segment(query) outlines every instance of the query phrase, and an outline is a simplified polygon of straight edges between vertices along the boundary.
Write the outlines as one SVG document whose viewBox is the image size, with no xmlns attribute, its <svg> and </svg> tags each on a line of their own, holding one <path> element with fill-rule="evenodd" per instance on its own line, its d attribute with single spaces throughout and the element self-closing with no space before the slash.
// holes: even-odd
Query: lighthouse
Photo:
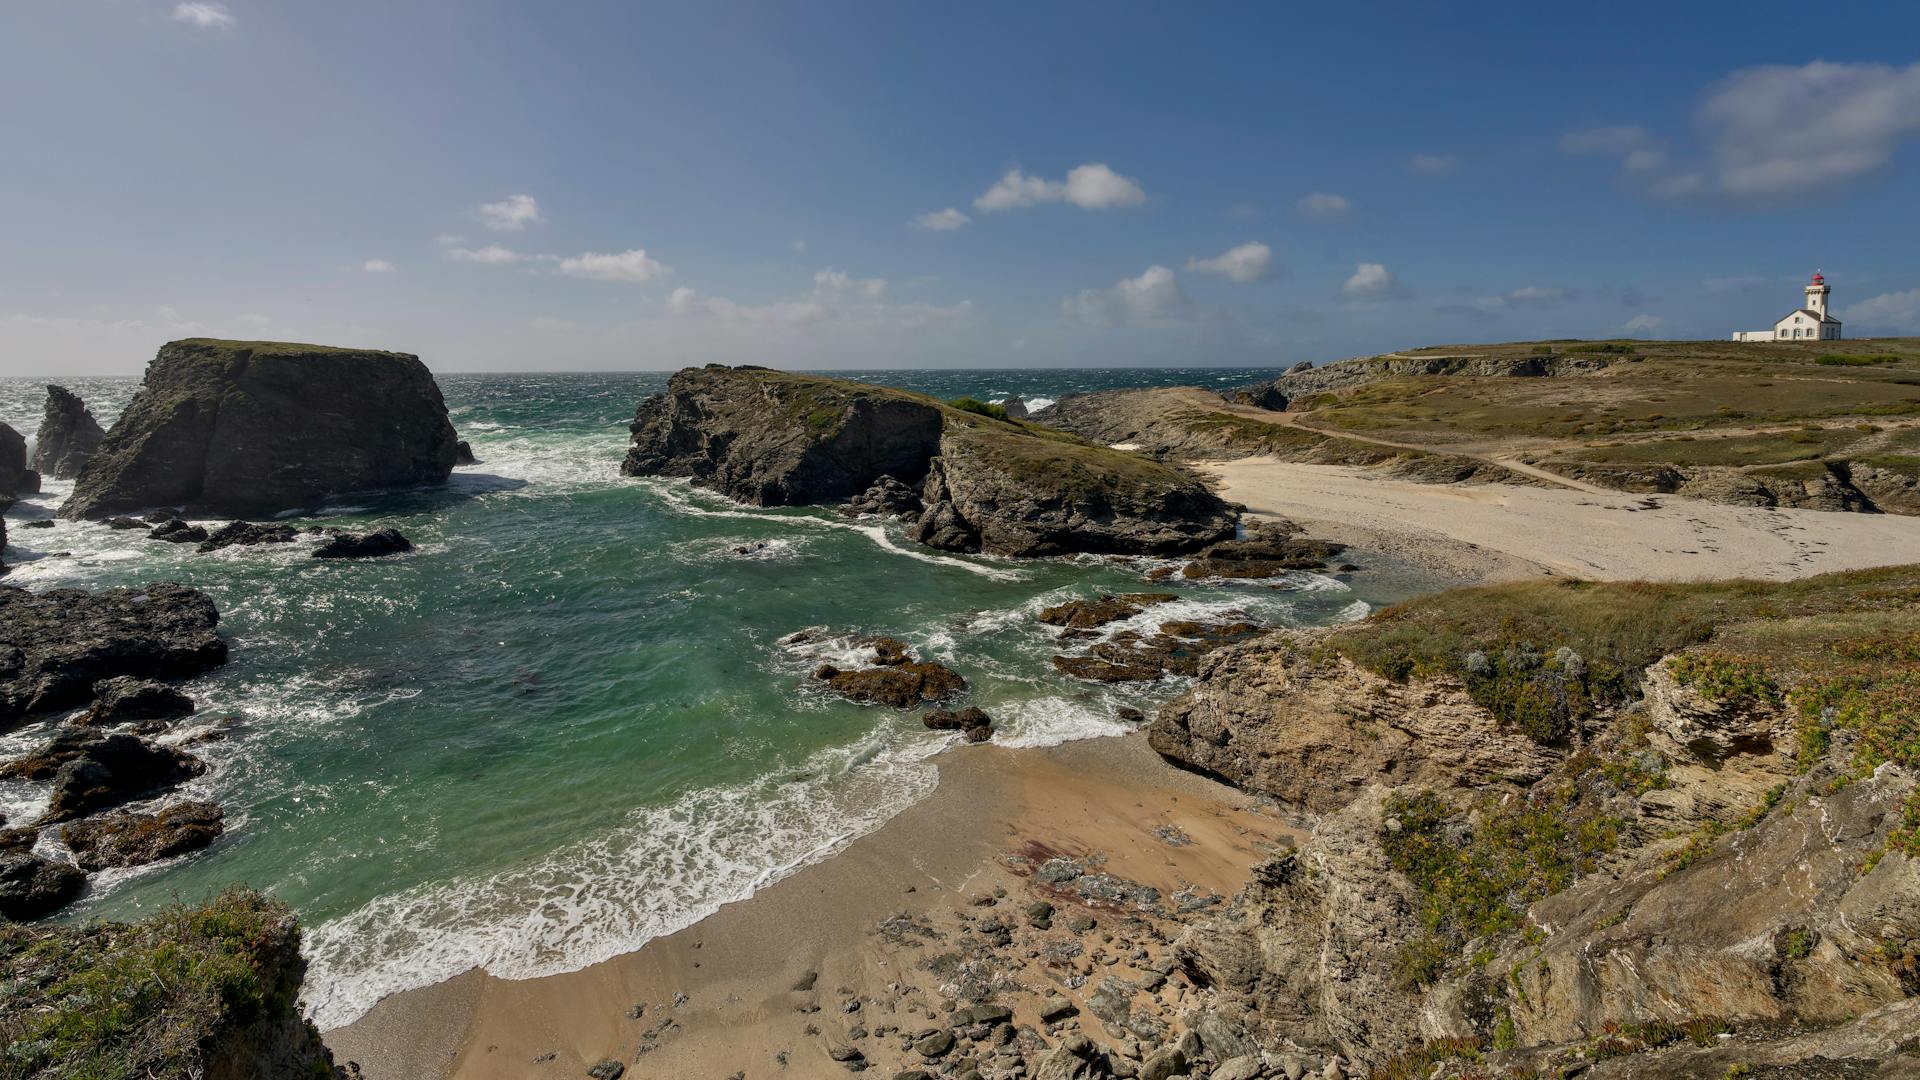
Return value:
<svg viewBox="0 0 1920 1080">
<path fill-rule="evenodd" d="M 1827 315 L 1828 303 L 1831 287 L 1826 284 L 1823 274 L 1817 271 L 1804 289 L 1806 300 L 1804 309 L 1818 315 L 1824 320 Z"/>
<path fill-rule="evenodd" d="M 1771 330 L 1734 332 L 1732 340 L 1743 342 L 1767 342 L 1817 340 L 1836 340 L 1842 337 L 1842 323 L 1829 314 L 1830 288 L 1822 272 L 1816 271 L 1804 289 L 1804 306 L 1779 319 Z"/>
</svg>

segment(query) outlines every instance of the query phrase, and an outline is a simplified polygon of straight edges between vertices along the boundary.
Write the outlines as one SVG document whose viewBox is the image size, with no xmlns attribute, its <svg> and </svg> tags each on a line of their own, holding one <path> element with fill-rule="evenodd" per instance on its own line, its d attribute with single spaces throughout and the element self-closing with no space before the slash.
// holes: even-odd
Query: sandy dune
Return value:
<svg viewBox="0 0 1920 1080">
<path fill-rule="evenodd" d="M 1742 576 L 1776 580 L 1872 566 L 1920 562 L 1920 517 L 1738 507 L 1667 495 L 1649 496 L 1501 485 L 1432 485 L 1400 481 L 1359 468 L 1286 463 L 1266 457 L 1200 465 L 1219 482 L 1221 494 L 1258 514 L 1279 516 L 1310 525 L 1314 534 L 1391 554 L 1464 578 L 1508 578 L 1543 572 L 1594 579 L 1696 579 Z"/>
</svg>

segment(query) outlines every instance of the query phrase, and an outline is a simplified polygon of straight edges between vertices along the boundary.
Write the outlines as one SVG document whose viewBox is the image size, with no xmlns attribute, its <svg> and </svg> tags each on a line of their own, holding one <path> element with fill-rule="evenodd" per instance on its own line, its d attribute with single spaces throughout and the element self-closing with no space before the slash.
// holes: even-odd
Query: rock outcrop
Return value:
<svg viewBox="0 0 1920 1080">
<path fill-rule="evenodd" d="M 37 431 L 33 467 L 44 476 L 62 480 L 75 478 L 104 439 L 105 433 L 80 398 L 62 387 L 49 384 L 42 421 Z"/>
<path fill-rule="evenodd" d="M 36 593 L 0 585 L 0 731 L 10 730 L 34 714 L 87 704 L 100 681 L 123 675 L 162 679 L 185 679 L 226 661 L 227 645 L 217 634 L 218 613 L 212 601 L 198 591 L 168 582 L 140 588 L 123 588 L 89 592 L 65 588 Z"/>
<path fill-rule="evenodd" d="M 62 826 L 59 836 L 74 853 L 77 864 L 86 871 L 143 865 L 202 849 L 218 838 L 224 830 L 224 813 L 220 807 L 210 802 L 183 802 L 152 814 L 116 813 L 104 814 Z"/>
<path fill-rule="evenodd" d="M 311 557 L 318 559 L 349 559 L 372 558 L 404 553 L 413 550 L 413 544 L 396 529 L 383 528 L 362 534 L 339 531 L 334 532 L 314 550 Z"/>
<path fill-rule="evenodd" d="M 0 509 L 12 504 L 16 495 L 33 493 L 29 488 L 36 489 L 38 485 L 27 481 L 30 471 L 24 436 L 5 423 L 0 423 Z"/>
<path fill-rule="evenodd" d="M 44 825 L 68 821 L 168 790 L 205 772 L 206 765 L 192 755 L 174 748 L 159 746 L 131 735 L 115 734 L 85 745 L 77 756 L 59 766 L 54 776 L 50 804 L 38 823 Z"/>
<path fill-rule="evenodd" d="M 1082 552 L 1161 554 L 1186 552 L 1231 537 L 1235 513 L 1197 481 L 1174 468 L 1029 424 L 964 412 L 919 394 L 811 375 L 714 365 L 677 372 L 666 391 L 641 404 L 632 427 L 633 445 L 622 467 L 626 475 L 684 477 L 754 505 L 792 505 L 858 499 L 859 507 L 900 504 L 889 492 L 870 500 L 871 488 L 884 477 L 920 488 L 921 513 L 913 528 L 914 539 L 944 550 L 1026 556 Z"/>
<path fill-rule="evenodd" d="M 78 896 L 85 884 L 85 874 L 71 865 L 17 850 L 11 853 L 0 852 L 0 922 L 7 920 L 23 922 L 41 917 L 64 906 Z"/>
<path fill-rule="evenodd" d="M 160 504 L 204 513 L 250 515 L 314 506 L 330 497 L 355 492 L 444 482 L 454 466 L 457 441 L 438 387 L 419 358 L 406 354 L 278 343 L 192 339 L 166 344 L 149 366 L 141 387 L 82 471 L 60 515 L 69 518 L 96 518 Z"/>
</svg>

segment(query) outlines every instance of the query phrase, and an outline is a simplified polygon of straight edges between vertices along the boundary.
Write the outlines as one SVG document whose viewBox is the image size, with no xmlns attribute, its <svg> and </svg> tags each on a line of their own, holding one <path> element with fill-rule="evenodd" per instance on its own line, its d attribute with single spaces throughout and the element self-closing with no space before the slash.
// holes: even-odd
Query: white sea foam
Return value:
<svg viewBox="0 0 1920 1080">
<path fill-rule="evenodd" d="M 1029 399 L 1026 403 L 1029 412 L 1037 412 L 1054 404 L 1056 399 L 1042 396 Z"/>
<path fill-rule="evenodd" d="M 1107 737 L 1124 734 L 1134 730 L 1134 726 L 1116 718 L 1117 707 L 1104 701 L 1086 701 L 1057 696 L 1044 696 L 998 706 L 995 711 L 996 731 L 992 739 L 996 744 L 1016 748 L 1046 747 L 1083 739 Z"/>
<path fill-rule="evenodd" d="M 637 810 L 618 828 L 592 839 L 568 845 L 526 864 L 483 877 L 430 883 L 375 899 L 354 912 L 316 927 L 307 940 L 312 963 L 307 992 L 307 1010 L 323 1030 L 350 1023 L 387 994 L 432 984 L 478 966 L 507 979 L 534 978 L 578 969 L 637 948 L 652 938 L 672 933 L 841 848 L 933 790 L 938 774 L 927 758 L 943 744 L 917 736 L 890 742 L 874 740 L 821 752 L 805 763 L 806 780 L 789 782 L 782 776 L 695 792 L 669 807 Z"/>
</svg>

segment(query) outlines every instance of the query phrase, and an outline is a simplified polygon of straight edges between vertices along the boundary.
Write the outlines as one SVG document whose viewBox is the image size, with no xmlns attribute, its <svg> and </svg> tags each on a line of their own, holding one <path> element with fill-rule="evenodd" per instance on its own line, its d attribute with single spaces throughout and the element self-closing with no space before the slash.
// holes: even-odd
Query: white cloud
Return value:
<svg viewBox="0 0 1920 1080">
<path fill-rule="evenodd" d="M 446 255 L 451 261 L 488 265 L 507 265 L 528 259 L 530 256 L 496 245 L 490 245 L 479 249 L 471 249 L 463 247 L 453 247 L 447 250 Z"/>
<path fill-rule="evenodd" d="M 1017 167 L 1009 170 L 999 181 L 974 200 L 976 210 L 990 212 L 1037 205 L 1043 203 L 1067 202 L 1085 209 L 1103 209 L 1138 205 L 1146 202 L 1146 194 L 1137 180 L 1116 173 L 1104 163 L 1087 163 L 1071 169 L 1063 182 L 1027 176 Z"/>
<path fill-rule="evenodd" d="M 1664 317 L 1652 314 L 1640 314 L 1628 320 L 1623 326 L 1626 331 L 1634 333 L 1649 333 L 1657 331 L 1666 321 Z"/>
<path fill-rule="evenodd" d="M 950 207 L 938 211 L 925 213 L 914 219 L 913 226 L 924 231 L 950 231 L 958 229 L 971 222 L 971 217 L 956 208 Z"/>
<path fill-rule="evenodd" d="M 230 12 L 223 4 L 206 2 L 187 2 L 177 4 L 172 13 L 173 20 L 192 24 L 204 28 L 223 28 L 232 26 L 235 20 Z"/>
<path fill-rule="evenodd" d="M 443 247 L 450 247 L 463 244 L 466 240 L 466 236 L 455 234 L 443 234 L 436 237 L 434 243 L 438 246 Z"/>
<path fill-rule="evenodd" d="M 588 253 L 559 259 L 557 264 L 558 272 L 564 276 L 596 280 L 643 284 L 656 278 L 671 275 L 671 268 L 649 257 L 643 249 L 631 249 L 617 254 Z"/>
<path fill-rule="evenodd" d="M 840 271 L 825 268 L 814 275 L 812 290 L 803 297 L 776 301 L 765 304 L 742 304 L 726 298 L 702 294 L 689 287 L 674 288 L 667 301 L 668 312 L 677 317 L 760 327 L 767 330 L 788 330 L 831 322 L 844 329 L 861 328 L 872 331 L 893 331 L 972 318 L 973 309 L 970 301 L 946 307 L 921 303 L 892 304 L 886 301 L 888 282 L 880 278 L 857 278 Z"/>
<path fill-rule="evenodd" d="M 1186 265 L 1187 271 L 1219 275 L 1238 283 L 1251 283 L 1267 277 L 1273 268 L 1272 250 L 1265 243 L 1250 242 L 1235 247 L 1217 256 L 1209 258 L 1190 257 Z"/>
<path fill-rule="evenodd" d="M 1550 306 L 1564 303 L 1574 298 L 1574 291 L 1564 287 L 1530 285 L 1513 290 L 1504 297 L 1507 303 L 1522 306 Z"/>
<path fill-rule="evenodd" d="M 1653 140 L 1645 129 L 1639 126 L 1619 125 L 1590 128 L 1568 133 L 1561 138 L 1560 145 L 1563 152 L 1576 155 L 1599 154 L 1610 156 L 1622 156 L 1651 144 Z"/>
<path fill-rule="evenodd" d="M 1355 272 L 1343 283 L 1342 292 L 1346 297 L 1357 300 L 1378 299 L 1396 295 L 1399 290 L 1399 283 L 1392 273 L 1381 263 L 1358 263 Z"/>
<path fill-rule="evenodd" d="M 382 274 L 390 274 L 396 271 L 394 264 L 387 260 L 377 258 L 368 260 L 363 264 L 363 268 L 367 273 Z"/>
<path fill-rule="evenodd" d="M 1324 219 L 1333 219 L 1345 216 L 1351 210 L 1351 202 L 1345 197 L 1339 194 L 1315 192 L 1303 197 L 1298 204 L 1299 212 L 1309 217 Z"/>
<path fill-rule="evenodd" d="M 1841 312 L 1850 329 L 1878 329 L 1904 334 L 1920 333 L 1920 286 L 1909 290 L 1883 294 L 1855 303 Z"/>
<path fill-rule="evenodd" d="M 1623 177 L 1650 198 L 1672 201 L 1711 198 L 1738 203 L 1764 203 L 1830 191 L 1869 176 L 1885 166 L 1902 140 L 1920 133 L 1920 62 L 1903 68 L 1881 64 L 1816 61 L 1799 67 L 1770 65 L 1736 71 L 1707 92 L 1694 113 L 1702 150 L 1693 160 L 1672 161 L 1666 147 L 1639 126 L 1605 127 L 1570 133 L 1560 141 L 1565 152 L 1603 154 L 1621 159 Z"/>
<path fill-rule="evenodd" d="M 488 228 L 504 231 L 520 231 L 530 224 L 541 224 L 545 219 L 535 197 L 524 194 L 514 194 L 501 201 L 483 204 L 478 211 L 481 220 Z"/>
<path fill-rule="evenodd" d="M 1458 171 L 1461 166 L 1461 160 L 1455 155 L 1415 154 L 1409 160 L 1409 168 L 1417 174 L 1429 176 L 1445 176 Z"/>
<path fill-rule="evenodd" d="M 1061 311 L 1064 316 L 1081 322 L 1115 325 L 1131 321 L 1159 321 L 1178 317 L 1188 313 L 1192 307 L 1173 270 L 1154 264 L 1137 277 L 1124 279 L 1107 289 L 1084 290 L 1061 301 Z"/>
</svg>

